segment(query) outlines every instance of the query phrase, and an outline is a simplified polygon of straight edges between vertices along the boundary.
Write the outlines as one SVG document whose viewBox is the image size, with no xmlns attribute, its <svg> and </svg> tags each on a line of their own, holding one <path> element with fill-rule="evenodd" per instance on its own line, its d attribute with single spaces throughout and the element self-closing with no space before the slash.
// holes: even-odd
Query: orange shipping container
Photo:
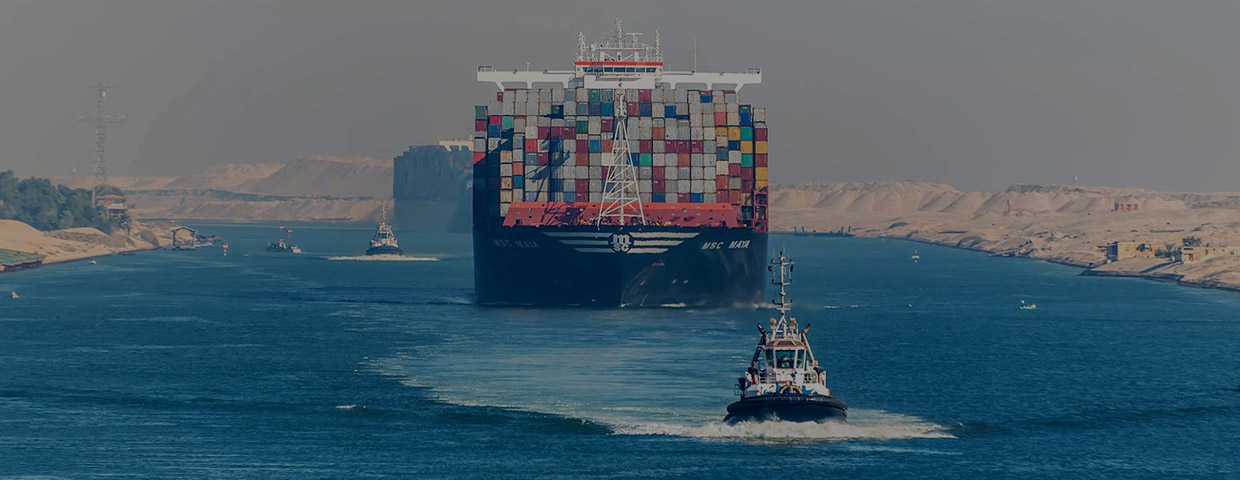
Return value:
<svg viewBox="0 0 1240 480">
<path fill-rule="evenodd" d="M 731 141 L 739 141 L 741 136 L 740 129 L 739 127 L 730 127 L 728 130 L 728 139 Z"/>
</svg>

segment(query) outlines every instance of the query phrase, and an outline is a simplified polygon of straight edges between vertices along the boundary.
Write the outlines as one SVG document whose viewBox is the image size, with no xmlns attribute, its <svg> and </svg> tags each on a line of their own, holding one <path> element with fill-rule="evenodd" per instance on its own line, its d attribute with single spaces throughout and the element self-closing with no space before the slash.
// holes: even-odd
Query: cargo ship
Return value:
<svg viewBox="0 0 1240 480">
<path fill-rule="evenodd" d="M 423 232 L 470 232 L 470 212 L 471 204 L 469 191 L 472 181 L 470 174 L 472 162 L 471 139 L 457 141 L 441 141 L 436 145 L 412 146 L 393 159 L 393 196 L 395 203 L 394 220 L 404 231 Z"/>
<path fill-rule="evenodd" d="M 580 33 L 573 70 L 502 70 L 480 65 L 476 79 L 497 85 L 495 100 L 475 108 L 473 148 L 473 225 L 476 296 L 480 304 L 639 306 L 752 306 L 763 293 L 767 245 L 767 131 L 765 110 L 739 102 L 741 88 L 762 82 L 760 68 L 738 73 L 665 70 L 659 33 L 652 45 L 640 41 L 640 34 L 625 32 L 617 19 L 615 34 L 605 42 L 589 44 Z"/>
</svg>

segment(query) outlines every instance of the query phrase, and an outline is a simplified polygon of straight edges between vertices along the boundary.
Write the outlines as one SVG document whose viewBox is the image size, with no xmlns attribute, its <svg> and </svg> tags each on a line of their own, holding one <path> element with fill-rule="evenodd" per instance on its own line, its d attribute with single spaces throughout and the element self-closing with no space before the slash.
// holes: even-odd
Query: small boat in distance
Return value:
<svg viewBox="0 0 1240 480">
<path fill-rule="evenodd" d="M 788 316 L 792 303 L 787 297 L 786 286 L 791 284 L 792 263 L 781 250 L 778 258 L 772 261 L 772 266 L 779 266 L 778 277 L 771 282 L 780 286 L 779 299 L 773 302 L 780 315 L 778 320 L 770 319 L 770 332 L 758 325 L 761 337 L 745 376 L 738 378 L 741 399 L 729 405 L 724 422 L 731 425 L 746 422 L 783 421 L 792 422 L 847 422 L 847 405 L 832 395 L 826 384 L 826 370 L 820 366 L 808 342 L 809 325 L 799 330 L 796 319 Z"/>
<path fill-rule="evenodd" d="M 917 250 L 915 250 L 912 256 L 912 259 L 914 263 L 919 263 L 920 257 Z"/>
<path fill-rule="evenodd" d="M 288 238 L 288 242 L 284 239 L 278 239 L 277 241 L 269 243 L 266 248 L 266 252 L 277 253 L 302 253 L 299 247 L 291 243 L 291 237 L 292 229 L 286 229 L 282 225 L 280 229 Z"/>
<path fill-rule="evenodd" d="M 374 255 L 403 255 L 403 251 L 399 246 L 390 224 L 386 222 L 386 203 L 381 203 L 381 215 L 379 224 L 370 242 L 370 247 L 366 250 L 365 254 L 369 256 Z"/>
<path fill-rule="evenodd" d="M 1037 309 L 1037 305 L 1028 303 L 1024 300 L 1021 300 L 1020 303 L 1019 309 L 1024 310 L 1032 310 Z"/>
<path fill-rule="evenodd" d="M 20 298 L 20 297 L 17 292 L 13 291 L 11 291 L 10 299 L 16 299 Z"/>
</svg>

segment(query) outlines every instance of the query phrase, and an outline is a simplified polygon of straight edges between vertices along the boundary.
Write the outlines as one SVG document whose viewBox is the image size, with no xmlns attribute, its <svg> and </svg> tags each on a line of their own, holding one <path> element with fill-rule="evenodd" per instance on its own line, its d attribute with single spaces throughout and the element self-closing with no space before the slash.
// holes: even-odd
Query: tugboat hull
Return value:
<svg viewBox="0 0 1240 480">
<path fill-rule="evenodd" d="M 793 394 L 777 394 L 746 398 L 733 403 L 727 407 L 728 413 L 724 420 L 725 423 L 732 425 L 742 422 L 758 422 L 773 421 L 826 423 L 833 422 L 846 422 L 847 414 L 847 407 L 845 403 L 832 396 Z"/>
<path fill-rule="evenodd" d="M 403 255 L 403 250 L 398 247 L 388 246 L 375 246 L 369 248 L 365 251 L 365 255 L 369 256 L 376 255 Z"/>
</svg>

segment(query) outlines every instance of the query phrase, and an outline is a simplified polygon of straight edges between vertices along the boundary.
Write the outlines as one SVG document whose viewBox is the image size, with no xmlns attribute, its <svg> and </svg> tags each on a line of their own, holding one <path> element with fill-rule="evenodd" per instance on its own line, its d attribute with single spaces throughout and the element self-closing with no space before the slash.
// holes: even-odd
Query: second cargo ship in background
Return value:
<svg viewBox="0 0 1240 480">
<path fill-rule="evenodd" d="M 663 305 L 712 306 L 751 305 L 761 297 L 767 245 L 767 134 L 765 110 L 738 102 L 742 87 L 762 82 L 760 69 L 752 68 L 743 73 L 665 71 L 658 32 L 652 45 L 639 41 L 639 34 L 624 32 L 618 19 L 615 35 L 605 42 L 588 45 L 580 33 L 574 70 L 558 71 L 498 71 L 488 65 L 478 68 L 478 80 L 495 84 L 500 90 L 491 104 L 475 107 L 473 215 L 476 293 L 481 304 L 507 304 L 658 306 Z"/>
</svg>

